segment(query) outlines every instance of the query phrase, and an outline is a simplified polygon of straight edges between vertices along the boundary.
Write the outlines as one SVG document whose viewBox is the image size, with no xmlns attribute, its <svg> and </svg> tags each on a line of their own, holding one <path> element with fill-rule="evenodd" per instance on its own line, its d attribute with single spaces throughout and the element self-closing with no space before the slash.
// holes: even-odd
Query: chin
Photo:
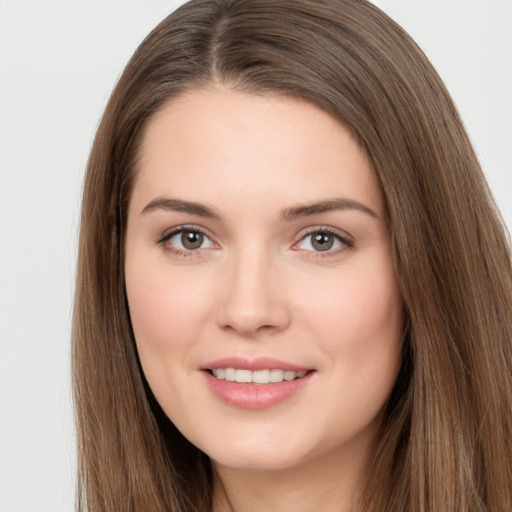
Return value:
<svg viewBox="0 0 512 512">
<path fill-rule="evenodd" d="M 305 441 L 298 443 L 293 440 L 277 436 L 270 440 L 264 438 L 251 436 L 250 438 L 231 439 L 231 441 L 222 444 L 216 443 L 202 448 L 213 462 L 219 465 L 236 469 L 264 470 L 273 471 L 289 469 L 297 466 L 304 462 L 313 455 L 308 449 Z"/>
<path fill-rule="evenodd" d="M 287 470 L 297 466 L 302 462 L 301 458 L 296 453 L 292 456 L 280 453 L 267 453 L 267 451 L 259 450 L 259 453 L 244 453 L 228 454 L 226 453 L 218 454 L 219 457 L 209 456 L 213 463 L 222 466 L 240 470 L 250 470 L 273 471 Z"/>
<path fill-rule="evenodd" d="M 278 447 L 265 447 L 257 446 L 253 449 L 245 448 L 235 445 L 229 449 L 212 450 L 208 454 L 214 467 L 221 468 L 227 468 L 239 471 L 252 471 L 287 474 L 291 475 L 298 471 L 325 471 L 329 472 L 329 468 L 337 467 L 343 459 L 357 460 L 365 451 L 358 449 L 354 452 L 352 447 L 336 446 L 331 446 L 324 443 L 314 444 L 307 444 L 306 440 L 300 446 L 294 445 L 289 445 Z"/>
</svg>

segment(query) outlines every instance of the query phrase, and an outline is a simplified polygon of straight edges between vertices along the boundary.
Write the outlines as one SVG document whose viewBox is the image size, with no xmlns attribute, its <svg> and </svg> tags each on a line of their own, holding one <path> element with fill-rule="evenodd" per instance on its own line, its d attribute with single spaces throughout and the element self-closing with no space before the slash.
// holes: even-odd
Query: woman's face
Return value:
<svg viewBox="0 0 512 512">
<path fill-rule="evenodd" d="M 366 451 L 376 434 L 383 407 L 395 381 L 400 361 L 403 309 L 393 270 L 383 197 L 366 156 L 345 128 L 313 105 L 280 97 L 258 96 L 227 90 L 195 90 L 172 100 L 150 121 L 142 146 L 138 170 L 129 209 L 126 243 L 126 287 L 134 333 L 143 370 L 155 397 L 178 430 L 222 467 L 283 469 L 329 455 L 345 456 Z"/>
</svg>

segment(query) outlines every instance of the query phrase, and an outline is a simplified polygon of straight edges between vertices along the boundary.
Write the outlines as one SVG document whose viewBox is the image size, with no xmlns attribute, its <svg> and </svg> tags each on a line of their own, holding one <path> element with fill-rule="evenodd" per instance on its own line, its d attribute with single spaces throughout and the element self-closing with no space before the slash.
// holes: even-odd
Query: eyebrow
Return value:
<svg viewBox="0 0 512 512">
<path fill-rule="evenodd" d="M 366 214 L 380 221 L 379 215 L 373 210 L 367 206 L 359 202 L 353 200 L 342 198 L 336 198 L 327 200 L 285 209 L 282 214 L 282 220 L 289 221 L 313 215 L 336 210 L 340 210 L 344 211 L 349 210 L 356 210 Z"/>
<path fill-rule="evenodd" d="M 342 198 L 336 198 L 297 206 L 285 209 L 281 215 L 282 220 L 289 221 L 326 212 L 338 210 L 354 210 L 359 211 L 379 220 L 380 218 L 375 211 L 363 204 L 353 200 Z M 140 214 L 145 214 L 157 210 L 172 211 L 190 214 L 222 221 L 222 215 L 215 209 L 204 204 L 172 198 L 158 197 L 146 205 Z"/>
<path fill-rule="evenodd" d="M 218 211 L 213 208 L 203 204 L 178 199 L 158 197 L 146 205 L 140 214 L 145 214 L 157 210 L 171 211 L 180 212 L 212 219 L 220 220 L 223 218 Z"/>
</svg>

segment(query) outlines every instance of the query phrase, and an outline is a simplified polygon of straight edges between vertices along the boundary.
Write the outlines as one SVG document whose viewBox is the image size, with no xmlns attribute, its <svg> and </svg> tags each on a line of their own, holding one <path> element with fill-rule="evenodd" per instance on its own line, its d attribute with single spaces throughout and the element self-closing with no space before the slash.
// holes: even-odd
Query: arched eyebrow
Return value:
<svg viewBox="0 0 512 512">
<path fill-rule="evenodd" d="M 349 210 L 356 210 L 366 214 L 380 221 L 379 215 L 373 210 L 367 206 L 359 202 L 353 200 L 341 198 L 335 198 L 327 200 L 288 208 L 283 211 L 281 216 L 284 221 L 289 221 L 313 215 L 335 210 L 340 210 L 344 211 Z"/>
<path fill-rule="evenodd" d="M 211 207 L 200 203 L 171 198 L 159 197 L 146 204 L 141 213 L 142 214 L 148 213 L 152 211 L 159 210 L 180 212 L 218 220 L 222 220 L 222 217 L 218 211 Z"/>
<path fill-rule="evenodd" d="M 285 221 L 290 221 L 309 216 L 335 210 L 356 210 L 366 214 L 378 220 L 380 219 L 376 212 L 362 203 L 352 200 L 341 198 L 336 198 L 287 208 L 281 212 L 281 219 Z M 171 198 L 159 197 L 153 200 L 144 207 L 141 214 L 145 214 L 157 210 L 172 211 L 190 214 L 221 221 L 223 217 L 217 210 L 210 206 L 200 203 Z"/>
</svg>

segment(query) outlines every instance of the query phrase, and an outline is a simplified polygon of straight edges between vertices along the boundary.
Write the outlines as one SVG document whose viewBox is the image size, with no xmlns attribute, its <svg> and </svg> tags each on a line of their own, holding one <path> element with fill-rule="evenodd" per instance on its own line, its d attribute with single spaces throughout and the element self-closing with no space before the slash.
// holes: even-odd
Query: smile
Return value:
<svg viewBox="0 0 512 512">
<path fill-rule="evenodd" d="M 210 371 L 216 379 L 232 382 L 261 385 L 266 384 L 276 384 L 285 381 L 292 381 L 304 377 L 308 371 L 302 371 L 298 372 L 280 369 L 264 369 L 253 371 L 245 369 L 227 368 L 218 368 Z"/>
<path fill-rule="evenodd" d="M 202 368 L 202 373 L 206 380 L 207 386 L 214 395 L 227 405 L 239 409 L 261 410 L 274 406 L 282 402 L 286 402 L 305 388 L 310 386 L 315 379 L 317 371 L 267 358 L 249 361 L 238 358 L 227 358 Z"/>
</svg>

